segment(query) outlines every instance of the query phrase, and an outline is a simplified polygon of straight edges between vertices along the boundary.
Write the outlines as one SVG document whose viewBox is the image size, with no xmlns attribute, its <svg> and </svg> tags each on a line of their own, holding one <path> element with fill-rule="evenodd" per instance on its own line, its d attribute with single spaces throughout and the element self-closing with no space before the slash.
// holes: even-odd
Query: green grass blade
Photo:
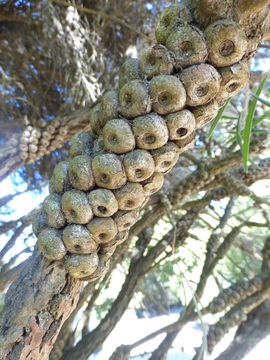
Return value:
<svg viewBox="0 0 270 360">
<path fill-rule="evenodd" d="M 255 94 L 253 93 L 250 94 L 256 99 L 263 104 L 268 107 L 270 107 L 270 102 L 266 100 L 261 98 Z"/>
<path fill-rule="evenodd" d="M 208 135 L 208 140 L 211 137 L 216 127 L 224 112 L 226 108 L 230 101 L 230 97 L 226 102 L 224 106 L 220 109 L 217 115 L 213 121 L 210 128 Z"/>
<path fill-rule="evenodd" d="M 245 171 L 247 172 L 248 166 L 248 159 L 249 147 L 251 132 L 253 119 L 257 102 L 258 101 L 255 97 L 251 102 L 245 124 L 243 139 L 243 152 L 242 150 L 243 158 L 243 162 Z M 259 86 L 256 92 L 256 96 L 260 95 L 264 87 L 269 75 L 267 75 L 263 80 Z"/>
</svg>

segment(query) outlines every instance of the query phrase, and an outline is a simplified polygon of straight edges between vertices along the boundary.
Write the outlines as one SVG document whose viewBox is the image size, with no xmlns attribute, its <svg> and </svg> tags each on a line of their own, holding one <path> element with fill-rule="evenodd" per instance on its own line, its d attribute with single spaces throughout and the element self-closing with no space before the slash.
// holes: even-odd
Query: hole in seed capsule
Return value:
<svg viewBox="0 0 270 360">
<path fill-rule="evenodd" d="M 239 83 L 235 82 L 231 83 L 227 88 L 227 91 L 230 93 L 236 91 L 239 87 Z"/>
<path fill-rule="evenodd" d="M 107 208 L 103 206 L 98 206 L 97 209 L 100 213 L 105 214 L 107 213 Z"/>
<path fill-rule="evenodd" d="M 81 251 L 81 246 L 77 244 L 74 246 L 74 250 L 77 251 Z"/>
<path fill-rule="evenodd" d="M 83 275 L 86 275 L 87 273 L 87 271 L 85 270 L 81 270 L 81 272 L 79 272 Z"/>
<path fill-rule="evenodd" d="M 169 161 L 163 161 L 165 162 L 161 162 L 163 163 L 161 164 L 163 168 L 168 168 L 171 164 L 171 162 Z"/>
<path fill-rule="evenodd" d="M 130 106 L 132 103 L 132 98 L 131 94 L 127 93 L 128 94 L 125 94 L 124 98 L 125 104 L 126 106 Z"/>
<path fill-rule="evenodd" d="M 194 48 L 191 42 L 190 41 L 186 41 L 181 44 L 180 51 L 183 53 L 181 54 L 187 57 L 190 56 L 194 53 Z"/>
<path fill-rule="evenodd" d="M 187 129 L 182 127 L 183 128 L 178 128 L 176 132 L 180 137 L 182 137 L 186 135 L 188 131 Z"/>
<path fill-rule="evenodd" d="M 117 135 L 115 134 L 111 134 L 108 138 L 108 142 L 113 145 L 117 143 L 118 141 Z"/>
<path fill-rule="evenodd" d="M 135 174 L 138 179 L 143 177 L 143 170 L 141 169 L 136 169 L 135 172 Z"/>
<path fill-rule="evenodd" d="M 134 206 L 134 201 L 130 200 L 127 200 L 125 203 L 126 207 L 128 207 L 129 208 Z"/>
<path fill-rule="evenodd" d="M 77 216 L 77 214 L 75 210 L 70 210 L 70 215 L 74 220 Z"/>
<path fill-rule="evenodd" d="M 106 237 L 106 233 L 100 233 L 99 235 L 99 239 L 102 240 L 104 240 Z"/>
<path fill-rule="evenodd" d="M 131 223 L 127 222 L 129 223 L 124 224 L 124 227 L 127 228 L 131 226 Z"/>
<path fill-rule="evenodd" d="M 155 143 L 156 139 L 156 137 L 154 135 L 150 134 L 146 134 L 144 138 L 144 142 L 148 144 L 152 144 Z"/>
<path fill-rule="evenodd" d="M 151 66 L 155 66 L 156 60 L 156 58 L 151 54 L 150 54 L 147 59 L 148 64 Z"/>
<path fill-rule="evenodd" d="M 172 101 L 172 97 L 171 93 L 170 93 L 166 91 L 167 92 L 161 92 L 163 93 L 159 94 L 158 99 L 159 104 L 164 105 L 169 105 Z"/>
<path fill-rule="evenodd" d="M 151 195 L 152 194 L 156 192 L 157 190 L 158 189 L 154 188 L 150 190 Z"/>
<path fill-rule="evenodd" d="M 164 27 L 168 27 L 170 24 L 170 17 L 168 16 L 164 16 L 162 19 L 162 23 Z"/>
<path fill-rule="evenodd" d="M 225 41 L 221 43 L 219 50 L 220 54 L 225 57 L 231 55 L 235 51 L 235 47 L 234 43 L 230 40 L 225 40 Z"/>
<path fill-rule="evenodd" d="M 209 86 L 207 85 L 200 85 L 202 86 L 198 86 L 196 90 L 196 93 L 197 97 L 201 97 L 206 96 L 209 90 Z"/>
<path fill-rule="evenodd" d="M 109 182 L 109 176 L 107 174 L 103 173 L 100 175 L 100 177 L 101 181 L 106 184 Z"/>
</svg>

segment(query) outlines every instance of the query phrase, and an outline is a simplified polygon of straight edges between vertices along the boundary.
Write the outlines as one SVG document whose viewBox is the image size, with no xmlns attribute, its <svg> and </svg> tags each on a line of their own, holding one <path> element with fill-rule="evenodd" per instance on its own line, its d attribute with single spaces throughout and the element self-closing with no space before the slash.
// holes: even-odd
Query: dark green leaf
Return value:
<svg viewBox="0 0 270 360">
<path fill-rule="evenodd" d="M 224 106 L 220 109 L 217 115 L 213 121 L 211 125 L 211 127 L 209 131 L 208 138 L 210 138 L 212 136 L 213 132 L 215 129 L 225 110 L 227 106 L 230 101 L 230 97 L 226 102 Z"/>
</svg>

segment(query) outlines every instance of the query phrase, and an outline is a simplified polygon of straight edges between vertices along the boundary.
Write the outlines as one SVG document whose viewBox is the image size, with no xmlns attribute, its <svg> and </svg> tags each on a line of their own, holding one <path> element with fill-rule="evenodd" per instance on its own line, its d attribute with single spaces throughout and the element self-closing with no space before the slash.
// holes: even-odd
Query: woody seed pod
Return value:
<svg viewBox="0 0 270 360">
<path fill-rule="evenodd" d="M 25 135 L 23 135 L 20 140 L 20 144 L 22 144 L 27 145 L 29 142 L 29 138 L 24 136 Z"/>
<path fill-rule="evenodd" d="M 95 253 L 88 255 L 79 255 L 77 254 L 67 255 L 65 259 L 65 267 L 67 271 L 72 277 L 80 279 L 87 277 L 94 273 L 98 266 L 99 260 L 98 255 Z"/>
<path fill-rule="evenodd" d="M 92 150 L 92 157 L 100 154 L 104 154 L 106 151 L 103 140 L 103 135 L 101 134 L 95 139 L 94 144 Z"/>
<path fill-rule="evenodd" d="M 165 44 L 167 39 L 172 32 L 180 25 L 186 24 L 192 21 L 192 17 L 190 12 L 187 7 L 181 4 L 177 4 L 171 6 L 167 8 L 163 11 L 158 19 L 157 24 L 155 29 L 155 33 L 156 39 L 158 43 Z"/>
<path fill-rule="evenodd" d="M 46 149 L 50 144 L 50 141 L 44 138 L 41 138 L 40 142 L 42 146 L 43 145 Z"/>
<path fill-rule="evenodd" d="M 33 129 L 32 133 L 31 134 L 32 136 L 38 139 L 41 137 L 41 131 L 38 129 Z"/>
<path fill-rule="evenodd" d="M 249 67 L 247 63 L 243 62 L 238 63 L 233 65 L 229 67 L 225 67 L 219 70 L 221 77 L 221 84 L 219 93 L 217 95 L 217 100 L 219 105 L 221 106 L 225 103 L 228 98 L 233 96 L 240 92 L 245 85 L 248 81 L 249 77 Z"/>
<path fill-rule="evenodd" d="M 145 197 L 142 185 L 141 185 L 137 183 L 132 183 L 128 182 L 128 183 L 124 185 L 121 189 L 115 191 L 115 196 L 118 202 L 119 209 L 122 210 L 133 210 L 141 206 L 144 201 Z"/>
<path fill-rule="evenodd" d="M 63 137 L 65 137 L 68 133 L 68 126 L 64 125 L 66 126 L 60 126 L 58 130 L 60 136 L 61 135 Z"/>
<path fill-rule="evenodd" d="M 183 110 L 178 112 L 167 115 L 165 119 L 166 121 L 169 133 L 169 139 L 172 140 L 177 140 L 186 138 L 195 130 L 196 126 L 196 121 L 194 115 L 188 110 Z"/>
<path fill-rule="evenodd" d="M 29 151 L 32 153 L 36 153 L 38 151 L 38 147 L 37 146 L 33 144 L 29 144 Z"/>
<path fill-rule="evenodd" d="M 134 119 L 132 126 L 136 141 L 137 147 L 144 149 L 155 149 L 160 147 L 164 145 L 168 140 L 168 130 L 165 122 L 162 117 L 159 116 L 154 113 Z"/>
<path fill-rule="evenodd" d="M 42 132 L 42 136 L 41 143 L 42 143 L 43 138 L 44 140 L 48 140 L 48 141 L 52 138 L 52 134 L 46 131 L 44 131 Z"/>
<path fill-rule="evenodd" d="M 145 180 L 151 176 L 154 172 L 155 166 L 154 161 L 152 157 L 148 151 L 144 150 L 134 150 L 124 156 L 123 164 L 125 169 L 126 175 L 128 180 L 132 182 L 141 182 Z"/>
<path fill-rule="evenodd" d="M 112 91 L 108 91 L 102 96 L 100 104 L 99 113 L 99 122 L 102 128 L 105 125 L 108 120 L 112 119 L 117 117 L 118 113 L 118 92 L 115 90 L 110 90 Z"/>
<path fill-rule="evenodd" d="M 161 74 L 171 74 L 173 70 L 173 59 L 169 51 L 163 46 L 159 44 L 158 44 L 146 49 L 142 54 L 140 58 L 140 71 L 142 75 L 148 79 L 152 79 L 155 76 Z"/>
<path fill-rule="evenodd" d="M 108 217 L 112 215 L 117 212 L 118 208 L 118 204 L 116 199 L 112 191 L 105 189 L 95 189 L 89 193 L 88 198 L 90 204 L 94 214 L 95 215 L 99 217 Z"/>
<path fill-rule="evenodd" d="M 205 105 L 199 106 L 193 109 L 192 110 L 193 115 L 195 116 L 196 122 L 196 127 L 199 128 L 203 127 L 205 125 L 214 119 L 218 113 L 219 108 L 218 105 L 217 101 L 213 100 L 211 102 Z"/>
<path fill-rule="evenodd" d="M 63 161 L 59 163 L 58 163 L 54 169 L 53 175 L 50 181 L 50 185 L 52 182 L 53 186 L 53 191 L 51 192 L 56 192 L 60 194 L 62 194 L 66 191 L 71 189 L 71 186 L 68 175 L 68 163 L 67 161 Z"/>
<path fill-rule="evenodd" d="M 208 53 L 207 52 L 207 48 L 204 37 L 203 33 L 196 27 L 187 25 L 189 26 L 181 26 L 177 28 L 177 30 L 172 32 L 168 38 L 166 42 L 166 47 L 174 53 L 175 61 L 175 68 L 179 70 L 188 66 L 203 63 L 206 61 Z"/>
<path fill-rule="evenodd" d="M 90 116 L 90 124 L 91 130 L 95 135 L 99 135 L 101 133 L 102 129 L 102 127 L 100 123 L 99 118 L 100 104 L 96 104 L 95 106 L 90 109 L 89 118 Z"/>
<path fill-rule="evenodd" d="M 126 183 L 126 175 L 121 162 L 120 158 L 114 154 L 107 153 L 105 154 L 96 155 L 92 161 L 92 169 L 96 183 L 100 187 L 111 189 L 118 189 Z"/>
<path fill-rule="evenodd" d="M 116 224 L 119 232 L 121 232 L 129 229 L 137 220 L 139 215 L 138 211 L 134 210 L 135 211 L 118 211 L 113 217 Z"/>
<path fill-rule="evenodd" d="M 65 255 L 66 254 L 66 250 L 61 238 L 61 232 L 58 230 L 50 228 L 46 228 L 39 233 L 37 242 L 40 250 L 47 259 L 52 260 L 61 260 Z"/>
<path fill-rule="evenodd" d="M 192 106 L 197 106 L 205 104 L 212 100 L 216 96 L 218 92 L 220 87 L 221 77 L 217 71 L 213 66 L 206 64 L 199 65 L 195 65 L 186 69 L 182 72 L 180 77 L 185 87 L 187 94 L 187 99 L 186 104 Z"/>
<path fill-rule="evenodd" d="M 30 144 L 38 145 L 37 144 L 39 143 L 39 139 L 34 136 L 30 136 L 29 140 Z"/>
<path fill-rule="evenodd" d="M 26 152 L 20 152 L 20 158 L 23 162 L 24 161 L 28 158 L 28 153 Z"/>
<path fill-rule="evenodd" d="M 110 243 L 109 241 L 108 243 L 104 244 L 100 244 L 100 247 L 99 254 L 106 259 L 110 259 L 112 255 L 113 255 L 115 251 L 117 246 L 116 245 L 108 246 L 106 245 Z"/>
<path fill-rule="evenodd" d="M 117 227 L 115 221 L 110 217 L 104 218 L 100 218 L 96 217 L 90 221 L 87 225 L 87 227 L 91 235 L 98 244 L 103 243 L 109 242 L 110 241 L 116 236 L 117 232 Z"/>
<path fill-rule="evenodd" d="M 54 134 L 55 130 L 55 127 L 53 125 L 49 125 L 46 127 L 46 131 L 47 131 L 52 134 Z"/>
<path fill-rule="evenodd" d="M 166 114 L 178 111 L 184 108 L 186 100 L 186 92 L 184 87 L 180 80 L 176 76 L 166 75 L 160 75 L 155 77 L 150 81 L 150 85 L 149 90 L 152 103 L 153 110 L 159 114 L 165 115 Z"/>
<path fill-rule="evenodd" d="M 154 173 L 150 178 L 146 180 L 142 183 L 144 191 L 146 196 L 149 196 L 160 190 L 162 188 L 164 180 L 164 176 L 160 173 Z"/>
<path fill-rule="evenodd" d="M 27 152 L 28 150 L 28 145 L 26 144 L 21 144 L 20 143 L 19 148 L 22 152 Z"/>
<path fill-rule="evenodd" d="M 71 190 L 64 193 L 62 197 L 62 209 L 68 222 L 69 223 L 82 224 L 86 224 L 92 219 L 93 215 L 91 208 L 88 202 L 87 196 L 84 192 L 77 190 Z"/>
<path fill-rule="evenodd" d="M 63 231 L 63 241 L 67 249 L 70 253 L 74 253 L 87 254 L 92 253 L 97 251 L 98 247 L 97 243 L 94 240 L 90 233 L 85 226 L 72 224 L 65 227 Z"/>
<path fill-rule="evenodd" d="M 108 150 L 117 154 L 122 154 L 130 151 L 135 148 L 135 140 L 130 126 L 126 120 L 122 119 L 114 119 L 107 122 L 103 129 L 102 133 L 103 137 L 104 145 Z"/>
<path fill-rule="evenodd" d="M 92 172 L 91 163 L 91 157 L 88 155 L 78 155 L 69 161 L 69 166 L 68 172 L 69 178 L 73 188 L 84 191 L 87 191 L 93 188 L 95 185 L 94 177 Z"/>
<path fill-rule="evenodd" d="M 82 281 L 85 281 L 92 282 L 97 280 L 107 273 L 109 269 L 110 261 L 106 256 L 100 255 L 99 258 L 99 263 L 97 268 L 94 273 L 93 273 L 89 276 L 81 278 Z"/>
<path fill-rule="evenodd" d="M 210 63 L 217 67 L 223 67 L 231 65 L 241 60 L 245 53 L 247 49 L 248 44 L 246 35 L 239 25 L 230 20 L 224 19 L 211 24 L 211 25 L 206 28 L 205 32 L 208 49 L 208 58 Z"/>
<path fill-rule="evenodd" d="M 133 80 L 138 80 L 140 79 L 139 68 L 139 63 L 138 59 L 132 58 L 127 58 L 121 66 L 119 74 L 119 90 L 127 83 L 128 83 Z"/>
<path fill-rule="evenodd" d="M 44 201 L 42 205 L 42 213 L 47 223 L 50 227 L 57 228 L 57 229 L 62 228 L 65 224 L 65 217 L 62 211 L 61 206 L 61 196 L 57 194 L 52 194 L 48 196 L 47 196 Z"/>
<path fill-rule="evenodd" d="M 151 153 L 153 157 L 155 164 L 155 171 L 157 172 L 166 173 L 172 169 L 172 168 L 176 163 L 178 159 L 179 155 L 178 147 L 173 143 L 172 142 L 168 142 L 167 144 L 160 148 L 152 151 Z"/>
<path fill-rule="evenodd" d="M 32 222 L 32 227 L 33 233 L 37 236 L 38 236 L 40 232 L 46 228 L 47 228 L 47 224 L 46 220 L 41 211 L 35 216 L 33 223 Z"/>
<path fill-rule="evenodd" d="M 175 143 L 177 145 L 179 150 L 179 154 L 183 153 L 185 151 L 194 146 L 196 136 L 196 132 L 194 131 L 187 137 L 183 139 L 176 140 Z"/>
<path fill-rule="evenodd" d="M 69 151 L 70 157 L 74 157 L 80 155 L 86 155 L 84 154 L 90 155 L 94 140 L 92 136 L 85 132 L 78 132 L 72 137 Z"/>
<path fill-rule="evenodd" d="M 135 117 L 149 113 L 151 110 L 151 102 L 149 94 L 144 82 L 138 80 L 134 80 L 128 83 L 127 83 L 121 88 L 119 96 L 120 107 L 120 111 L 121 115 L 129 119 L 135 118 Z"/>
</svg>

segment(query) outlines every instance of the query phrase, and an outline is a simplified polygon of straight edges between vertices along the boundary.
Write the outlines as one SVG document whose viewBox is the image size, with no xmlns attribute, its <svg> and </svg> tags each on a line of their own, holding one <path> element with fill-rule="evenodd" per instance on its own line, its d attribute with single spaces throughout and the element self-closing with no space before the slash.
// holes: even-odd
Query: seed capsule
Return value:
<svg viewBox="0 0 270 360">
<path fill-rule="evenodd" d="M 187 137 L 183 139 L 176 140 L 175 143 L 178 146 L 179 150 L 179 154 L 180 154 L 184 152 L 190 148 L 194 146 L 196 136 L 196 132 L 195 131 L 192 133 Z"/>
<path fill-rule="evenodd" d="M 140 71 L 142 75 L 148 79 L 152 79 L 155 76 L 161 74 L 171 74 L 173 70 L 173 59 L 171 53 L 162 45 L 157 44 L 148 48 L 143 52 L 140 58 Z"/>
<path fill-rule="evenodd" d="M 211 121 L 217 116 L 219 108 L 218 105 L 218 103 L 214 100 L 209 103 L 205 105 L 196 107 L 192 111 L 194 115 L 196 120 L 196 124 L 197 128 L 200 128 L 204 126 Z"/>
<path fill-rule="evenodd" d="M 79 132 L 74 135 L 71 140 L 69 152 L 71 158 L 79 155 L 86 155 L 84 154 L 90 155 L 94 140 L 92 136 L 85 132 Z"/>
<path fill-rule="evenodd" d="M 184 87 L 180 80 L 176 76 L 166 75 L 160 75 L 153 78 L 150 82 L 150 86 L 149 90 L 152 103 L 153 110 L 159 114 L 165 115 L 166 114 L 178 111 L 184 108 L 186 100 L 186 92 Z"/>
<path fill-rule="evenodd" d="M 71 186 L 68 175 L 68 162 L 66 161 L 62 161 L 55 166 L 54 170 L 53 175 L 50 181 L 50 192 L 55 192 L 59 194 L 61 194 L 70 189 L 71 189 Z"/>
<path fill-rule="evenodd" d="M 144 201 L 145 197 L 142 185 L 141 185 L 137 183 L 131 183 L 129 182 L 120 189 L 115 191 L 115 196 L 118 202 L 119 209 L 122 210 L 133 210 L 141 206 Z"/>
<path fill-rule="evenodd" d="M 177 140 L 186 138 L 195 130 L 196 126 L 196 121 L 194 115 L 188 110 L 183 110 L 178 112 L 167 115 L 165 119 L 166 121 L 169 133 L 169 139 L 172 140 Z"/>
<path fill-rule="evenodd" d="M 96 217 L 90 221 L 87 225 L 87 227 L 91 235 L 98 244 L 103 243 L 109 242 L 110 241 L 116 236 L 117 232 L 117 227 L 115 221 L 110 217 L 104 218 L 100 218 Z"/>
<path fill-rule="evenodd" d="M 47 196 L 44 201 L 42 205 L 42 213 L 47 222 L 49 226 L 57 229 L 62 228 L 65 224 L 65 217 L 62 211 L 61 206 L 61 196 L 57 194 L 52 194 L 48 196 Z"/>
<path fill-rule="evenodd" d="M 97 251 L 98 247 L 97 243 L 94 240 L 90 233 L 85 226 L 72 224 L 65 227 L 63 231 L 63 241 L 67 249 L 70 253 L 74 253 L 87 254 L 92 253 Z"/>
<path fill-rule="evenodd" d="M 120 110 L 121 115 L 129 119 L 135 118 L 135 117 L 149 113 L 151 110 L 151 100 L 144 82 L 143 81 L 133 80 L 122 87 L 119 94 Z"/>
<path fill-rule="evenodd" d="M 229 67 L 225 67 L 219 70 L 221 77 L 221 83 L 220 90 L 217 96 L 218 105 L 223 106 L 227 99 L 235 95 L 240 92 L 243 87 L 245 86 L 249 79 L 249 67 L 247 63 L 243 62 L 238 63 L 233 65 Z"/>
<path fill-rule="evenodd" d="M 99 258 L 99 263 L 97 268 L 94 273 L 93 273 L 89 276 L 80 279 L 83 281 L 85 281 L 92 282 L 97 280 L 107 273 L 109 269 L 110 261 L 106 256 L 100 255 Z"/>
<path fill-rule="evenodd" d="M 208 55 L 207 48 L 203 33 L 196 27 L 187 25 L 188 26 L 181 26 L 171 33 L 166 42 L 166 47 L 174 53 L 175 61 L 175 68 L 179 70 L 188 66 L 203 63 L 206 61 Z"/>
<path fill-rule="evenodd" d="M 71 190 L 64 193 L 62 197 L 62 209 L 68 222 L 69 223 L 82 224 L 86 224 L 92 219 L 93 215 L 91 208 L 88 202 L 87 196 L 84 192 L 77 190 Z"/>
<path fill-rule="evenodd" d="M 96 183 L 98 186 L 109 189 L 118 189 L 126 183 L 126 175 L 124 170 L 120 159 L 117 155 L 113 154 L 105 153 L 107 154 L 96 155 L 92 161 L 92 169 Z"/>
<path fill-rule="evenodd" d="M 118 154 L 122 154 L 130 151 L 135 148 L 135 139 L 131 127 L 126 120 L 122 119 L 114 119 L 107 122 L 103 129 L 103 139 L 105 147 L 110 151 Z"/>
<path fill-rule="evenodd" d="M 123 162 L 125 170 L 127 177 L 128 180 L 132 182 L 141 182 L 145 180 L 151 176 L 153 174 L 155 167 L 154 161 L 152 157 L 148 151 L 144 150 L 134 150 L 124 156 L 124 160 Z"/>
<path fill-rule="evenodd" d="M 135 211 L 118 211 L 113 217 L 116 224 L 119 232 L 121 232 L 130 229 L 130 228 L 137 220 L 139 216 L 139 215 L 138 211 L 134 210 Z"/>
<path fill-rule="evenodd" d="M 155 149 L 160 147 L 164 145 L 168 140 L 168 131 L 165 120 L 161 117 L 152 112 L 151 114 L 134 119 L 132 126 L 135 137 L 136 143 L 139 148 L 146 149 Z"/>
<path fill-rule="evenodd" d="M 127 58 L 121 66 L 119 74 L 119 90 L 127 83 L 128 83 L 133 80 L 138 80 L 140 79 L 139 68 L 139 63 L 138 59 L 132 58 Z"/>
<path fill-rule="evenodd" d="M 142 183 L 144 191 L 146 196 L 150 196 L 158 191 L 162 188 L 164 180 L 164 176 L 160 173 L 154 173 L 150 178 L 146 180 Z"/>
<path fill-rule="evenodd" d="M 68 170 L 69 178 L 73 188 L 84 191 L 87 191 L 93 188 L 95 185 L 94 177 L 92 172 L 91 163 L 91 157 L 88 155 L 78 155 L 69 161 L 69 168 Z"/>
<path fill-rule="evenodd" d="M 47 259 L 52 260 L 60 260 L 65 256 L 66 252 L 66 250 L 61 238 L 61 231 L 55 229 L 49 228 L 45 228 L 47 229 L 42 230 L 38 236 L 38 245 L 40 250 Z"/>
<path fill-rule="evenodd" d="M 99 118 L 100 104 L 96 104 L 93 108 L 91 108 L 89 116 L 90 116 L 90 126 L 92 131 L 95 135 L 99 135 L 101 133 L 102 129 L 102 127 L 100 123 Z"/>
<path fill-rule="evenodd" d="M 106 151 L 103 140 L 103 136 L 102 134 L 100 135 L 95 139 L 92 153 L 92 157 L 100 154 L 104 154 Z"/>
<path fill-rule="evenodd" d="M 213 66 L 206 64 L 202 64 L 200 65 L 196 65 L 183 70 L 180 77 L 185 87 L 187 95 L 187 105 L 194 106 L 204 105 L 213 99 L 217 94 L 219 90 L 221 81 L 221 77 L 217 71 Z"/>
<path fill-rule="evenodd" d="M 88 196 L 88 199 L 94 214 L 95 215 L 99 217 L 108 217 L 112 215 L 117 212 L 118 208 L 118 203 L 112 191 L 105 189 L 98 189 L 91 191 Z"/>
<path fill-rule="evenodd" d="M 157 172 L 166 173 L 172 169 L 172 168 L 176 163 L 178 159 L 179 155 L 178 147 L 173 143 L 169 142 L 161 148 L 152 151 L 151 153 L 153 157 L 155 164 L 155 171 Z"/>
<path fill-rule="evenodd" d="M 246 35 L 239 25 L 232 21 L 227 19 L 223 19 L 211 24 L 211 25 L 206 28 L 205 32 L 208 49 L 208 58 L 210 63 L 217 67 L 223 67 L 231 65 L 237 62 L 242 59 L 247 49 L 248 44 Z"/>
<path fill-rule="evenodd" d="M 181 4 L 177 4 L 171 6 L 167 8 L 163 11 L 158 19 L 157 24 L 155 29 L 155 33 L 156 39 L 158 43 L 165 44 L 167 39 L 172 32 L 180 25 L 186 24 L 192 21 L 192 17 L 190 12 L 187 7 Z"/>
<path fill-rule="evenodd" d="M 89 276 L 94 273 L 98 266 L 99 260 L 98 255 L 95 253 L 88 255 L 79 255 L 77 254 L 67 255 L 65 259 L 65 267 L 67 271 L 72 277 L 80 279 Z"/>
<path fill-rule="evenodd" d="M 118 114 L 118 92 L 115 90 L 110 90 L 112 91 L 107 91 L 102 97 L 100 104 L 99 115 L 99 122 L 102 128 L 105 125 L 108 120 L 115 118 L 117 118 Z"/>
<path fill-rule="evenodd" d="M 40 232 L 46 228 L 47 228 L 47 224 L 48 226 L 46 219 L 43 215 L 41 211 L 35 216 L 33 223 L 32 222 L 32 227 L 33 233 L 37 236 L 38 236 Z"/>
</svg>

